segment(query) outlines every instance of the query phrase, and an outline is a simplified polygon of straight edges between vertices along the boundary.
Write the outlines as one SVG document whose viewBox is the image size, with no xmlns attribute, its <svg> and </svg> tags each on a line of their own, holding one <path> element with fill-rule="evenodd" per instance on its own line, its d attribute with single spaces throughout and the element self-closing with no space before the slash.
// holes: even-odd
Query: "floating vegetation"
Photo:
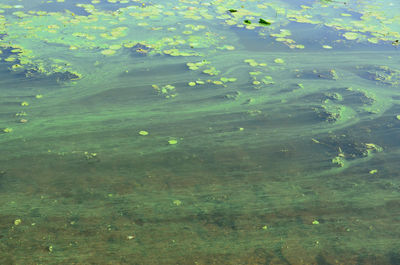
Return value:
<svg viewBox="0 0 400 265">
<path fill-rule="evenodd" d="M 271 23 L 261 18 L 259 20 L 259 24 L 266 26 L 272 25 L 271 24 Z"/>
<path fill-rule="evenodd" d="M 160 87 L 157 85 L 152 85 L 153 89 L 157 92 L 157 94 L 162 96 L 166 98 L 173 98 L 177 96 L 176 90 L 175 87 L 176 86 L 170 85 L 169 84 L 161 87 Z"/>
<path fill-rule="evenodd" d="M 234 100 L 238 100 L 241 94 L 240 91 L 235 91 L 227 93 L 224 97 L 225 99 Z"/>
<path fill-rule="evenodd" d="M 142 130 L 137 133 L 142 136 L 147 136 L 149 134 L 148 131 L 147 131 Z"/>
<path fill-rule="evenodd" d="M 297 70 L 295 71 L 296 75 L 296 77 L 300 78 L 309 79 L 318 79 L 337 80 L 339 79 L 339 76 L 335 69 L 325 70 L 319 70 L 313 69 L 315 70 Z"/>
<path fill-rule="evenodd" d="M 3 131 L 5 133 L 10 133 L 14 130 L 11 128 L 4 128 Z"/>
<path fill-rule="evenodd" d="M 356 73 L 360 76 L 366 79 L 372 80 L 386 85 L 399 86 L 400 84 L 400 70 L 395 69 L 388 66 L 379 66 L 368 65 L 364 66 L 357 66 L 356 69 Z"/>
<path fill-rule="evenodd" d="M 187 63 L 187 67 L 188 66 L 190 70 L 197 70 L 201 67 L 205 65 L 210 64 L 210 62 L 205 60 L 202 61 L 193 63 L 189 62 Z"/>
<path fill-rule="evenodd" d="M 175 139 L 172 139 L 168 140 L 168 142 L 169 145 L 174 145 L 178 143 L 179 142 Z"/>
<path fill-rule="evenodd" d="M 221 72 L 218 70 L 213 66 L 211 66 L 211 67 L 204 70 L 203 69 L 203 73 L 207 74 L 211 76 L 217 75 Z"/>
<path fill-rule="evenodd" d="M 317 114 L 319 117 L 325 121 L 332 123 L 339 121 L 342 117 L 343 106 L 330 104 L 326 104 L 318 107 L 313 108 L 313 109 Z"/>
</svg>

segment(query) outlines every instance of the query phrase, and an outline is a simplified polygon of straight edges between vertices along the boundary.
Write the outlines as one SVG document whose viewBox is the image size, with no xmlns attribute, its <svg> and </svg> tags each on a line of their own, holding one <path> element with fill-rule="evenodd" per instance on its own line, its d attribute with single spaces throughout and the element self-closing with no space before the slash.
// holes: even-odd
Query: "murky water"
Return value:
<svg viewBox="0 0 400 265">
<path fill-rule="evenodd" d="M 0 0 L 0 264 L 337 264 L 400 264 L 400 193 L 400 44 L 399 3 L 392 1 L 275 1 L 176 1 L 105 0 L 23 1 Z"/>
</svg>

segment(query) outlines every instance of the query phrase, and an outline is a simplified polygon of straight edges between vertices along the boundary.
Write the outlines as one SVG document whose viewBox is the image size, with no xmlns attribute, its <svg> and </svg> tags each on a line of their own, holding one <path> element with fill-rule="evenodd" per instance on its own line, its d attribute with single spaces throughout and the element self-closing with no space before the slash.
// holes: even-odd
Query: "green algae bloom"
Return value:
<svg viewBox="0 0 400 265">
<path fill-rule="evenodd" d="M 165 263 L 218 264 L 258 263 L 291 264 L 338 264 L 397 261 L 398 221 L 394 210 L 399 197 L 396 175 L 400 146 L 398 142 L 400 71 L 398 64 L 398 50 L 400 35 L 399 2 L 386 0 L 346 1 L 325 0 L 277 1 L 107 0 L 73 1 L 55 0 L 46 1 L 4 0 L 0 7 L 0 59 L 2 84 L 0 102 L 0 176 L 2 215 L 0 226 L 10 228 L 2 239 L 2 261 L 19 264 L 44 263 L 53 257 L 62 263 L 95 264 L 119 264 L 131 257 L 139 264 Z M 132 125 L 153 131 L 137 130 L 132 142 Z M 70 235 L 66 247 L 65 236 L 52 236 L 59 231 L 61 235 Z M 378 209 L 373 218 L 369 218 L 371 209 Z M 349 227 L 358 234 L 344 232 Z"/>
</svg>

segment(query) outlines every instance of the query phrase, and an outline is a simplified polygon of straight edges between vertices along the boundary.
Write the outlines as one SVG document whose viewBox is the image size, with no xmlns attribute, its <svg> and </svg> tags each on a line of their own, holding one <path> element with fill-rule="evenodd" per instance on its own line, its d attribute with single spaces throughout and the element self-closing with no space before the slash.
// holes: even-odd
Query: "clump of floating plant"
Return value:
<svg viewBox="0 0 400 265">
<path fill-rule="evenodd" d="M 246 59 L 243 61 L 253 67 L 253 71 L 250 71 L 249 74 L 252 80 L 253 87 L 256 89 L 260 89 L 262 85 L 270 85 L 274 84 L 272 77 L 268 75 L 264 75 L 265 73 L 265 68 L 267 65 L 267 63 L 258 63 L 256 60 L 252 59 Z"/>
<path fill-rule="evenodd" d="M 199 80 L 188 82 L 189 87 L 190 86 L 193 87 L 197 85 L 203 85 L 207 82 L 206 81 L 200 79 L 197 79 Z M 208 83 L 209 82 L 210 84 L 211 80 L 207 80 Z"/>
<path fill-rule="evenodd" d="M 326 103 L 330 100 L 337 101 L 343 101 L 343 96 L 340 94 L 336 92 L 327 92 L 324 94 L 326 99 L 325 100 L 324 102 Z"/>
<path fill-rule="evenodd" d="M 216 48 L 219 50 L 228 50 L 230 51 L 235 50 L 235 47 L 232 45 L 224 45 Z"/>
<path fill-rule="evenodd" d="M 265 63 L 259 63 L 255 61 L 257 60 L 251 59 L 246 59 L 243 61 L 253 67 L 259 66 L 264 67 L 268 65 Z"/>
<path fill-rule="evenodd" d="M 358 136 L 352 136 L 345 133 L 341 133 L 337 135 L 333 134 L 326 139 L 322 140 L 313 140 L 315 143 L 322 144 L 331 148 L 337 153 L 335 157 L 332 162 L 340 165 L 340 164 L 344 165 L 345 161 L 349 161 L 355 159 L 368 157 L 374 153 L 378 153 L 383 151 L 382 147 L 376 144 L 372 143 L 365 143 L 361 142 Z"/>
<path fill-rule="evenodd" d="M 292 39 L 291 39 L 287 37 L 292 35 L 291 31 L 287 29 L 279 29 L 279 33 L 271 33 L 270 36 L 275 38 L 276 41 L 282 43 L 286 45 L 290 48 L 296 48 L 301 49 L 305 48 L 305 46 L 300 44 L 296 44 L 296 41 Z"/>
<path fill-rule="evenodd" d="M 201 56 L 201 54 L 197 52 L 181 51 L 178 49 L 175 48 L 173 49 L 164 50 L 163 53 L 167 55 L 174 56 Z"/>
<path fill-rule="evenodd" d="M 241 95 L 241 92 L 236 90 L 237 91 L 233 91 L 228 93 L 224 95 L 224 98 L 230 100 L 236 100 L 234 101 L 238 100 Z"/>
<path fill-rule="evenodd" d="M 246 113 L 247 115 L 255 117 L 253 116 L 259 116 L 263 114 L 261 110 L 254 109 L 256 110 L 248 110 Z"/>
<path fill-rule="evenodd" d="M 357 74 L 358 74 L 362 77 L 371 80 L 373 80 L 386 85 L 399 86 L 400 84 L 400 70 L 395 69 L 388 66 L 378 66 L 368 65 L 366 66 L 358 66 L 357 69 Z"/>
<path fill-rule="evenodd" d="M 14 130 L 11 128 L 7 128 L 9 127 L 5 128 L 2 130 L 4 133 L 10 133 Z"/>
<path fill-rule="evenodd" d="M 346 161 L 344 157 L 339 155 L 339 156 L 334 157 L 334 158 L 330 161 L 334 164 L 339 167 L 344 167 Z"/>
<path fill-rule="evenodd" d="M 73 80 L 81 78 L 83 75 L 73 70 L 70 63 L 62 59 L 50 58 L 46 60 L 40 60 L 36 61 L 32 60 L 32 50 L 28 50 L 23 48 L 19 45 L 12 45 L 5 43 L 0 43 L 0 47 L 4 49 L 11 49 L 12 55 L 5 59 L 5 61 L 14 63 L 9 69 L 11 70 L 24 73 L 26 77 L 32 77 L 37 75 L 52 76 L 58 81 L 62 81 Z"/>
<path fill-rule="evenodd" d="M 207 31 L 208 32 L 192 34 L 187 37 L 187 42 L 189 45 L 190 49 L 197 48 L 202 48 L 209 49 L 214 46 L 217 46 L 221 41 L 221 40 L 217 34 Z M 230 49 L 231 47 L 235 48 L 232 46 L 230 47 L 229 48 L 227 44 L 227 49 Z"/>
<path fill-rule="evenodd" d="M 27 116 L 27 113 L 23 111 L 16 113 L 16 117 L 20 117 Z"/>
<path fill-rule="evenodd" d="M 201 60 L 203 61 L 195 62 L 189 62 L 186 64 L 190 70 L 197 70 L 201 67 L 205 65 L 210 64 L 210 62 L 206 60 Z"/>
<path fill-rule="evenodd" d="M 230 82 L 234 82 L 237 81 L 237 78 L 231 77 L 232 78 L 222 77 L 219 79 L 224 83 Z"/>
<path fill-rule="evenodd" d="M 204 25 L 199 25 L 187 24 L 186 23 L 185 28 L 189 28 L 194 31 L 198 31 L 206 28 L 206 26 Z"/>
<path fill-rule="evenodd" d="M 339 75 L 335 69 L 322 69 L 304 70 L 300 70 L 296 69 L 295 72 L 296 77 L 300 78 L 309 79 L 322 79 L 333 80 L 337 80 L 339 79 Z"/>
<path fill-rule="evenodd" d="M 212 76 L 217 75 L 221 72 L 218 70 L 213 66 L 212 66 L 208 68 L 203 70 L 202 72 L 204 73 Z"/>
<path fill-rule="evenodd" d="M 382 152 L 383 150 L 384 149 L 380 146 L 376 144 L 372 143 L 367 143 L 366 142 L 365 147 L 368 153 L 368 155 L 372 153 L 378 152 Z"/>
<path fill-rule="evenodd" d="M 93 152 L 89 152 L 86 151 L 82 154 L 84 154 L 86 160 L 88 160 L 92 162 L 93 162 L 93 160 L 99 161 L 98 158 L 98 154 Z"/>
<path fill-rule="evenodd" d="M 339 105 L 333 104 L 329 102 L 326 102 L 325 104 L 318 107 L 314 107 L 313 109 L 317 114 L 320 118 L 330 123 L 333 123 L 338 121 L 342 118 L 342 114 L 344 107 Z"/>
<path fill-rule="evenodd" d="M 155 85 L 152 85 L 153 89 L 157 92 L 157 94 L 162 96 L 165 98 L 175 98 L 177 95 L 176 91 L 175 86 L 168 84 L 161 87 L 157 85 L 153 84 Z"/>
<path fill-rule="evenodd" d="M 268 75 L 265 75 L 261 80 L 262 83 L 266 85 L 271 85 L 275 83 L 276 82 L 274 82 L 272 77 Z"/>
</svg>

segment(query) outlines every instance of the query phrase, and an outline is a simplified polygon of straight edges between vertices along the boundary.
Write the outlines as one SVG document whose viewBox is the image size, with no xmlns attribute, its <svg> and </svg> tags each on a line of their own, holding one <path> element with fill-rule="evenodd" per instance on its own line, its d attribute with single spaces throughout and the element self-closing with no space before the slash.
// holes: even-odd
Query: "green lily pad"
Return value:
<svg viewBox="0 0 400 265">
<path fill-rule="evenodd" d="M 149 133 L 147 131 L 141 130 L 140 132 L 139 130 L 139 135 L 144 136 L 148 135 Z"/>
<path fill-rule="evenodd" d="M 178 143 L 179 142 L 175 139 L 172 139 L 167 142 L 171 145 L 174 145 Z"/>
</svg>

